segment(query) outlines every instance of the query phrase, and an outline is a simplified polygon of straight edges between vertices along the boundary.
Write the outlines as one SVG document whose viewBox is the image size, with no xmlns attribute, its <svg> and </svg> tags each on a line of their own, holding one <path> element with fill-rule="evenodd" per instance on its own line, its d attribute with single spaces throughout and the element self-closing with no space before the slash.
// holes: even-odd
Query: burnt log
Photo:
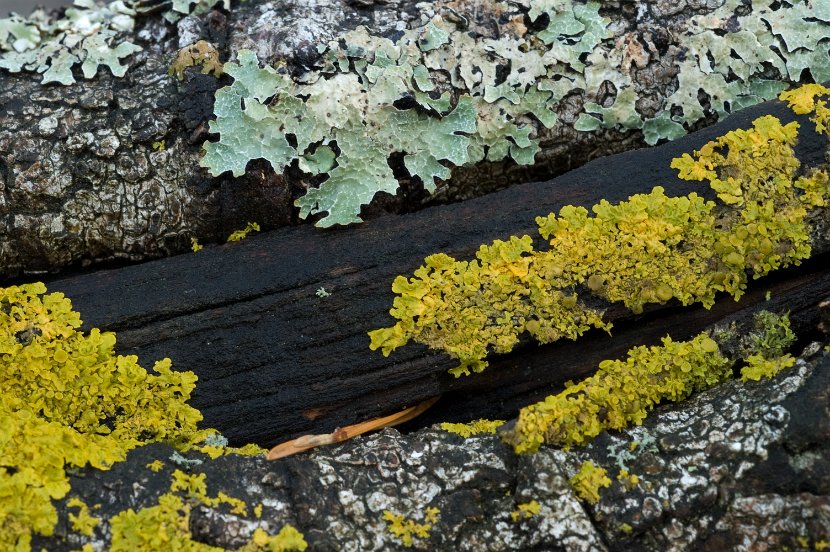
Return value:
<svg viewBox="0 0 830 552">
<path fill-rule="evenodd" d="M 754 118 L 771 113 L 785 122 L 797 119 L 804 128 L 796 152 L 805 168 L 824 163 L 828 139 L 810 130 L 815 125 L 776 102 L 750 108 L 712 127 L 663 146 L 603 158 L 550 181 L 520 185 L 484 197 L 394 217 L 384 217 L 356 227 L 323 231 L 307 226 L 281 229 L 191 254 L 113 270 L 103 270 L 47 283 L 50 290 L 64 292 L 83 316 L 85 325 L 118 332 L 118 352 L 138 355 L 144 364 L 169 356 L 177 370 L 193 370 L 200 379 L 191 403 L 202 411 L 208 426 L 216 427 L 234 443 L 256 442 L 267 446 L 304 433 L 331 433 L 335 428 L 387 414 L 440 394 L 445 396 L 423 420 L 459 420 L 477 417 L 513 417 L 518 407 L 540 399 L 569 380 L 592 373 L 601 359 L 618 357 L 634 345 L 653 343 L 669 332 L 674 339 L 686 339 L 714 323 L 749 319 L 760 308 L 791 312 L 795 330 L 808 334 L 818 325 L 818 303 L 830 294 L 830 274 L 827 270 L 830 248 L 825 209 L 814 226 L 813 259 L 800 267 L 786 270 L 754 282 L 741 302 L 722 297 L 711 310 L 666 305 L 635 316 L 625 309 L 611 306 L 605 316 L 615 324 L 614 337 L 590 331 L 578 341 L 519 347 L 509 355 L 491 358 L 491 367 L 474 377 L 454 379 L 447 372 L 456 362 L 445 354 L 413 343 L 387 357 L 369 350 L 367 331 L 390 324 L 391 280 L 398 274 L 409 274 L 430 254 L 442 251 L 459 258 L 470 258 L 481 243 L 534 232 L 533 217 L 557 211 L 566 204 L 591 206 L 603 198 L 615 203 L 660 183 L 670 195 L 713 194 L 705 185 L 679 180 L 669 166 L 672 159 L 734 129 L 750 127 Z M 315 292 L 322 287 L 331 295 L 322 298 Z"/>
</svg>

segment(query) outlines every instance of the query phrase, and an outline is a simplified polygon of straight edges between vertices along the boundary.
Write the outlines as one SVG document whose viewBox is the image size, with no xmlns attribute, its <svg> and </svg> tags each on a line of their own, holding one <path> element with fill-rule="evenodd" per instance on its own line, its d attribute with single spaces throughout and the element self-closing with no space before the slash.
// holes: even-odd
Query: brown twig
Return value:
<svg viewBox="0 0 830 552">
<path fill-rule="evenodd" d="M 306 435 L 280 444 L 271 449 L 267 456 L 267 460 L 276 460 L 320 446 L 339 443 L 371 431 L 387 427 L 392 427 L 408 421 L 416 417 L 425 411 L 435 403 L 439 397 L 435 396 L 416 405 L 390 415 L 372 419 L 367 421 L 337 429 L 329 434 Z"/>
</svg>

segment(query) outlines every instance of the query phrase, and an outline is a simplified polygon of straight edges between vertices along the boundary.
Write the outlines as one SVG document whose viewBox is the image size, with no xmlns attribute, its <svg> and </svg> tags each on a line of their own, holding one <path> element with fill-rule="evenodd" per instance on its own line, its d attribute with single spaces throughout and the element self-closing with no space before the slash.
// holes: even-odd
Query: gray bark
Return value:
<svg viewBox="0 0 830 552">
<path fill-rule="evenodd" d="M 101 69 L 96 78 L 68 86 L 42 85 L 37 75 L 0 73 L 0 277 L 35 274 L 103 261 L 137 261 L 184 252 L 194 236 L 203 242 L 218 241 L 251 220 L 267 228 L 299 223 L 293 201 L 311 184 L 297 171 L 275 174 L 265 162 L 251 162 L 246 175 L 236 180 L 227 174 L 214 179 L 198 163 L 215 92 L 225 82 L 190 70 L 181 84 L 166 72 L 178 49 L 202 38 L 217 45 L 223 60 L 234 59 L 239 48 L 254 47 L 266 63 L 286 62 L 290 71 L 300 74 L 315 63 L 314 47 L 362 24 L 378 35 L 392 35 L 396 30 L 419 24 L 427 5 L 401 0 L 381 3 L 295 0 L 290 2 L 240 3 L 229 16 L 218 11 L 185 18 L 173 27 L 156 14 L 140 17 L 132 40 L 144 49 L 129 58 L 130 69 L 122 80 Z M 596 91 L 572 90 L 556 107 L 560 123 L 548 130 L 534 122 L 542 147 L 534 166 L 522 167 L 508 161 L 454 169 L 452 180 L 441 185 L 434 198 L 426 196 L 421 185 L 403 177 L 397 197 L 383 196 L 364 209 L 364 217 L 412 210 L 433 199 L 443 201 L 472 197 L 511 184 L 555 176 L 596 157 L 641 146 L 643 142 L 640 130 L 575 131 L 572 125 L 588 99 L 605 106 L 614 100 L 613 84 Z M 627 48 L 639 40 L 648 45 L 626 69 L 641 98 L 636 107 L 643 117 L 654 115 L 662 101 L 677 88 L 677 62 L 684 56 L 685 24 L 691 16 L 714 13 L 720 2 L 674 3 L 654 0 L 636 9 L 632 3 L 605 3 L 601 13 L 611 19 L 615 48 Z M 490 2 L 454 2 L 451 7 L 469 19 L 471 27 L 482 36 L 502 36 L 515 21 L 500 21 Z M 711 112 L 697 126 L 712 122 L 717 116 Z M 164 141 L 165 151 L 154 151 L 152 144 Z"/>
<path fill-rule="evenodd" d="M 387 529 L 382 517 L 385 509 L 419 521 L 426 507 L 440 508 L 440 518 L 426 538 L 414 538 L 414 549 L 489 551 L 514 550 L 628 550 L 637 551 L 810 550 L 830 534 L 830 412 L 826 406 L 830 387 L 830 357 L 814 342 L 792 368 L 773 379 L 746 383 L 734 381 L 680 403 L 659 407 L 641 426 L 620 432 L 604 433 L 585 447 L 568 451 L 547 447 L 532 455 L 517 456 L 495 436 L 479 436 L 466 440 L 433 426 L 404 436 L 394 429 L 271 463 L 261 458 L 226 456 L 212 461 L 202 454 L 187 454 L 188 465 L 173 460 L 173 450 L 161 445 L 144 446 L 107 472 L 86 470 L 72 477 L 73 496 L 105 505 L 93 514 L 103 517 L 91 540 L 69 530 L 63 504 L 55 538 L 34 540 L 35 549 L 70 550 L 90 541 L 102 548 L 108 541 L 108 519 L 124 509 L 154 506 L 160 494 L 167 491 L 173 469 L 206 474 L 209 495 L 223 491 L 252 505 L 265 504 L 261 519 L 229 514 L 226 508 L 195 507 L 189 524 L 195 540 L 228 548 L 243 545 L 258 526 L 275 533 L 288 522 L 303 532 L 311 550 L 401 550 L 404 546 Z M 607 469 L 613 484 L 600 492 L 600 501 L 594 506 L 578 500 L 567 481 L 587 459 Z M 520 503 L 538 501 L 542 511 L 526 520 L 512 521 L 510 515 Z M 622 464 L 641 481 L 628 490 L 615 478 Z M 157 458 L 166 465 L 156 474 L 144 467 Z M 629 450 L 632 442 L 639 444 L 628 456 L 615 454 Z"/>
</svg>

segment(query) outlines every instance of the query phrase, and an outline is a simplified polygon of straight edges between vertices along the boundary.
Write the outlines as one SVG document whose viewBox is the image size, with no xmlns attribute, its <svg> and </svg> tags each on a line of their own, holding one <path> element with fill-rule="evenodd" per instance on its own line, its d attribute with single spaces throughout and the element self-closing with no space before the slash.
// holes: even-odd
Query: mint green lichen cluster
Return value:
<svg viewBox="0 0 830 552">
<path fill-rule="evenodd" d="M 175 23 L 187 15 L 200 15 L 209 11 L 219 3 L 224 10 L 230 11 L 231 7 L 231 0 L 194 0 L 172 0 L 171 8 L 163 13 L 163 17 L 171 23 Z"/>
<path fill-rule="evenodd" d="M 72 68 L 80 63 L 84 77 L 89 79 L 94 77 L 100 66 L 108 67 L 114 76 L 123 77 L 128 68 L 120 60 L 142 49 L 129 41 L 117 41 L 118 35 L 133 30 L 136 12 L 129 3 L 118 1 L 108 4 L 98 4 L 93 0 L 75 0 L 73 6 L 67 9 L 63 19 L 50 20 L 43 10 L 36 10 L 27 20 L 16 15 L 0 20 L 0 67 L 14 73 L 22 71 L 32 71 L 43 75 L 42 83 L 56 82 L 65 85 L 75 83 Z"/>
<path fill-rule="evenodd" d="M 684 135 L 686 126 L 706 117 L 706 103 L 718 116 L 773 97 L 799 79 L 808 66 L 816 79 L 830 78 L 830 13 L 821 3 L 793 2 L 780 5 L 772 0 L 754 0 L 748 10 L 739 0 L 729 0 L 711 14 L 691 17 L 687 26 L 676 33 L 685 52 L 678 64 L 677 87 L 652 118 L 644 118 L 636 108 L 639 101 L 654 91 L 631 78 L 631 64 L 644 68 L 656 51 L 644 50 L 636 36 L 613 37 L 599 2 L 564 0 L 495 2 L 485 9 L 496 10 L 502 22 L 497 38 L 476 32 L 472 20 L 451 9 L 429 17 L 394 41 L 373 35 L 363 26 L 317 48 L 323 58 L 314 69 L 295 79 L 271 67 L 260 69 L 255 55 L 240 50 L 237 62 L 228 64 L 229 72 L 238 82 L 217 92 L 216 117 L 210 129 L 219 134 L 219 141 L 206 143 L 202 163 L 214 176 L 228 170 L 239 177 L 251 159 L 267 159 L 278 173 L 295 160 L 302 171 L 329 178 L 296 201 L 301 217 L 327 212 L 319 226 L 360 222 L 359 211 L 378 192 L 395 193 L 399 185 L 387 161 L 392 154 L 401 153 L 407 170 L 433 192 L 438 181 L 450 178 L 451 167 L 511 158 L 520 164 L 532 164 L 539 149 L 539 135 L 558 124 L 556 110 L 570 92 L 581 89 L 589 100 L 574 127 L 584 132 L 602 128 L 641 129 L 648 144 Z M 601 105 L 590 101 L 608 81 L 617 89 L 614 99 Z M 779 80 L 769 80 L 759 75 L 771 67 L 779 72 Z M 548 20 L 543 29 L 527 30 L 526 22 L 536 25 Z M 400 109 L 400 100 L 412 101 L 417 107 Z M 700 89 L 709 97 L 701 104 Z"/>
<path fill-rule="evenodd" d="M 64 16 L 58 19 L 51 19 L 43 9 L 36 10 L 26 18 L 13 14 L 9 17 L 0 19 L 0 67 L 14 73 L 29 71 L 43 75 L 42 83 L 75 84 L 72 68 L 79 65 L 85 79 L 92 79 L 101 67 L 107 67 L 115 77 L 123 77 L 128 69 L 124 59 L 143 49 L 139 46 L 123 38 L 123 34 L 133 32 L 136 16 L 154 8 L 139 0 L 119 0 L 107 3 L 100 0 L 74 0 L 73 5 L 66 9 Z M 194 4 L 193 0 L 173 0 L 172 6 L 162 14 L 168 21 L 173 22 L 190 13 L 203 13 L 211 8 L 216 2 L 212 0 L 200 0 Z M 230 0 L 223 0 L 224 9 L 230 9 Z"/>
<path fill-rule="evenodd" d="M 799 162 L 794 153 L 798 123 L 783 125 L 772 115 L 755 119 L 752 130 L 735 130 L 703 146 L 693 157 L 687 153 L 671 162 L 683 179 L 708 181 L 717 194 L 720 205 L 692 193 L 683 197 L 668 197 L 660 186 L 614 205 L 604 200 L 590 208 L 570 206 L 536 220 L 542 236 L 550 242 L 549 251 L 534 251 L 529 235 L 481 246 L 474 261 L 459 261 L 443 254 L 430 255 L 412 277 L 398 276 L 391 286 L 396 295 L 390 314 L 399 321 L 394 326 L 370 331 L 372 350 L 381 349 L 385 355 L 412 340 L 442 349 L 461 363 L 450 371 L 456 375 L 484 369 L 488 352 L 509 353 L 525 331 L 541 343 L 577 338 L 591 327 L 611 330 L 601 311 L 586 306 L 581 296 L 588 293 L 622 304 L 639 314 L 645 305 L 676 300 L 685 305 L 700 303 L 710 308 L 718 292 L 727 292 L 737 300 L 743 293 L 750 275 L 755 278 L 810 257 L 810 231 L 805 221 L 810 210 L 828 205 L 830 179 L 822 169 L 799 175 Z"/>
</svg>

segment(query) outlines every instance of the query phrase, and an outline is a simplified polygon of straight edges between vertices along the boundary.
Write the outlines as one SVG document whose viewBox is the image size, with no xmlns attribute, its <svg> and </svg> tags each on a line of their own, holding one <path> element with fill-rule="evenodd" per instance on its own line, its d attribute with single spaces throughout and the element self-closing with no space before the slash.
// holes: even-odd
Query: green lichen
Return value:
<svg viewBox="0 0 830 552">
<path fill-rule="evenodd" d="M 601 488 L 611 487 L 611 481 L 608 477 L 605 468 L 596 466 L 591 460 L 581 463 L 580 470 L 569 481 L 578 497 L 593 505 L 599 501 L 599 492 Z"/>
<path fill-rule="evenodd" d="M 230 507 L 230 514 L 247 517 L 247 505 L 242 501 L 219 492 L 215 498 L 208 495 L 204 474 L 186 474 L 177 470 L 173 473 L 170 491 L 159 497 L 157 505 L 136 511 L 129 509 L 114 516 L 110 522 L 112 535 L 110 552 L 127 552 L 163 550 L 173 552 L 222 552 L 227 549 L 212 546 L 193 540 L 190 528 L 190 515 L 193 507 L 198 504 L 214 508 L 223 505 Z M 255 529 L 248 543 L 235 550 L 243 552 L 274 552 L 303 551 L 308 547 L 302 534 L 290 525 L 285 525 L 277 535 L 270 535 L 261 528 Z"/>
<path fill-rule="evenodd" d="M 123 37 L 134 30 L 136 17 L 155 8 L 140 0 L 118 0 L 110 2 L 99 0 L 75 0 L 60 19 L 51 19 L 44 9 L 35 10 L 27 19 L 13 13 L 9 18 L 0 19 L 0 67 L 13 73 L 28 71 L 44 75 L 41 82 L 68 85 L 76 82 L 72 69 L 79 65 L 85 79 L 94 78 L 101 67 L 107 67 L 115 77 L 123 77 L 129 68 L 122 61 L 143 49 Z M 205 13 L 217 2 L 210 0 L 173 0 L 172 7 L 163 14 L 168 21 L 174 22 L 184 15 Z M 210 67 L 218 75 L 222 71 L 217 57 Z M 230 9 L 230 0 L 223 0 L 224 9 Z M 197 63 L 205 63 L 201 58 Z"/>
<path fill-rule="evenodd" d="M 772 115 L 756 119 L 751 130 L 735 130 L 705 145 L 692 157 L 687 153 L 671 162 L 685 180 L 707 180 L 719 199 L 718 205 L 693 193 L 683 197 L 667 197 L 662 187 L 655 187 L 650 194 L 638 194 L 614 206 L 605 200 L 592 207 L 593 216 L 583 207 L 566 206 L 558 213 L 536 218 L 542 237 L 550 241 L 549 251 L 534 251 L 529 235 L 482 246 L 475 261 L 459 261 L 443 254 L 431 255 L 410 279 L 400 275 L 391 286 L 396 295 L 390 314 L 399 321 L 394 326 L 370 332 L 372 350 L 381 349 L 385 355 L 412 340 L 443 350 L 461 363 L 450 371 L 456 375 L 484 369 L 488 352 L 509 353 L 525 332 L 544 344 L 563 338 L 575 339 L 591 327 L 611 329 L 599 310 L 587 307 L 580 296 L 587 293 L 624 304 L 637 314 L 648 304 L 675 300 L 684 305 L 701 303 L 709 309 L 720 291 L 739 299 L 751 274 L 754 279 L 809 257 L 811 249 L 806 217 L 813 208 L 826 206 L 830 191 L 827 172 L 817 170 L 799 176 L 799 162 L 794 153 L 798 123 L 783 125 Z"/>
<path fill-rule="evenodd" d="M 387 523 L 387 529 L 391 534 L 400 539 L 402 544 L 407 548 L 413 546 L 413 538 L 419 538 L 424 539 L 428 538 L 434 524 L 438 522 L 440 510 L 435 507 L 429 507 L 425 509 L 423 517 L 423 523 L 419 523 L 400 514 L 396 514 L 388 510 L 383 511 L 383 518 Z"/>
<path fill-rule="evenodd" d="M 121 60 L 142 49 L 128 40 L 119 41 L 119 35 L 133 31 L 135 11 L 130 2 L 117 1 L 107 4 L 97 3 L 93 0 L 75 0 L 73 6 L 67 9 L 63 18 L 51 21 L 43 10 L 37 10 L 26 19 L 14 15 L 7 19 L 0 20 L 0 67 L 15 73 L 25 70 L 43 74 L 42 83 L 55 82 L 66 85 L 75 83 L 72 68 L 80 64 L 84 78 L 89 79 L 95 76 L 100 66 L 109 68 L 115 77 L 123 77 L 128 68 Z"/>
<path fill-rule="evenodd" d="M 168 21 L 172 23 L 176 23 L 182 18 L 188 15 L 200 15 L 209 11 L 218 3 L 225 11 L 231 11 L 231 0 L 194 0 L 172 0 L 171 8 L 163 13 L 163 17 Z"/>
<path fill-rule="evenodd" d="M 796 341 L 796 335 L 792 330 L 788 314 L 779 314 L 766 310 L 762 310 L 755 315 L 753 321 L 754 329 L 741 337 L 741 357 L 747 359 L 751 356 L 758 356 L 771 359 L 783 356 Z"/>
<path fill-rule="evenodd" d="M 643 117 L 636 105 L 654 90 L 631 79 L 630 64 L 646 67 L 653 52 L 629 34 L 615 40 L 609 28 L 611 20 L 600 14 L 600 2 L 548 1 L 493 4 L 502 21 L 497 38 L 470 30 L 470 20 L 461 14 L 426 17 L 421 26 L 407 30 L 393 42 L 360 27 L 318 47 L 321 57 L 316 67 L 299 77 L 291 77 L 280 68 L 259 68 L 257 57 L 245 50 L 238 52 L 237 62 L 229 64 L 235 83 L 217 92 L 216 120 L 211 127 L 220 140 L 206 143 L 203 164 L 216 176 L 228 170 L 239 177 L 251 159 L 267 159 L 278 173 L 295 160 L 310 175 L 328 175 L 321 185 L 297 200 L 301 217 L 328 211 L 319 226 L 359 222 L 360 209 L 379 191 L 395 194 L 399 185 L 387 161 L 394 154 L 403 154 L 405 168 L 432 192 L 438 180 L 449 179 L 451 167 L 510 158 L 521 164 L 533 164 L 542 131 L 559 124 L 556 113 L 561 101 L 574 90 L 583 90 L 588 100 L 574 127 L 586 132 L 602 128 L 641 129 L 648 144 L 683 135 L 687 127 L 712 114 L 722 115 L 775 96 L 801 77 L 802 70 L 808 66 L 816 79 L 830 78 L 830 19 L 820 6 L 801 1 L 754 0 L 749 7 L 733 0 L 707 15 L 692 16 L 684 27 L 673 31 L 685 53 L 678 65 L 677 87 L 651 118 Z M 609 81 L 617 91 L 601 104 L 591 101 Z M 535 23 L 529 31 L 522 22 L 526 18 Z M 778 81 L 763 76 L 777 70 Z M 400 107 L 403 101 L 416 104 L 410 108 Z"/>
<path fill-rule="evenodd" d="M 441 423 L 440 428 L 445 431 L 457 434 L 466 439 L 476 435 L 489 434 L 495 434 L 498 428 L 506 423 L 504 420 L 492 420 L 480 419 L 467 423 Z"/>
</svg>

